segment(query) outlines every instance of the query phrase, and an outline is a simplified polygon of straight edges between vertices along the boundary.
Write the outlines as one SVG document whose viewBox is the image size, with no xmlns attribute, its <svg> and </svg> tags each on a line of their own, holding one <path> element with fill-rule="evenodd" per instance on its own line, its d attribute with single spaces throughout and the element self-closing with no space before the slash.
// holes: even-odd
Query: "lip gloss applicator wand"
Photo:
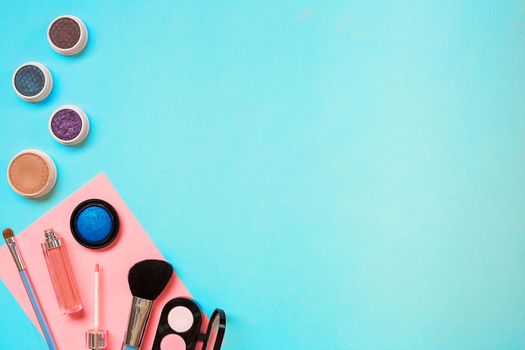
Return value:
<svg viewBox="0 0 525 350">
<path fill-rule="evenodd" d="M 99 310 L 100 290 L 99 273 L 100 273 L 99 264 L 95 264 L 94 283 L 94 327 L 86 332 L 86 347 L 91 350 L 99 350 L 107 348 L 107 330 L 100 329 Z"/>
<path fill-rule="evenodd" d="M 3 236 L 18 269 L 26 291 L 28 295 L 43 334 L 48 346 L 50 350 L 58 350 L 54 340 L 34 290 L 21 254 L 14 236 L 13 230 L 9 228 L 3 229 Z"/>
</svg>

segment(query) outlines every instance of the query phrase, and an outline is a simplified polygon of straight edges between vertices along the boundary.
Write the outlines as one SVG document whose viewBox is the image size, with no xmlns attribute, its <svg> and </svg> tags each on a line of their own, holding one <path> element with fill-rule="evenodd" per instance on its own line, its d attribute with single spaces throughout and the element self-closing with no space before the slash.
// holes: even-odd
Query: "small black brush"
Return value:
<svg viewBox="0 0 525 350">
<path fill-rule="evenodd" d="M 168 263 L 161 260 L 144 260 L 135 264 L 130 270 L 128 276 L 128 280 L 133 299 L 126 335 L 122 350 L 135 350 L 140 348 L 145 330 L 154 300 L 160 295 L 167 285 L 173 273 L 173 267 Z"/>
</svg>

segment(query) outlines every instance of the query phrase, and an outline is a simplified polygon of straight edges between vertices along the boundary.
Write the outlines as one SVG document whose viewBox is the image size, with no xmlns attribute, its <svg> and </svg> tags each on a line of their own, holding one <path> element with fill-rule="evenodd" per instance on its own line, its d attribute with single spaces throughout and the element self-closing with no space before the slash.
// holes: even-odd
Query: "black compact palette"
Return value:
<svg viewBox="0 0 525 350">
<path fill-rule="evenodd" d="M 167 302 L 162 311 L 159 323 L 152 348 L 152 350 L 168 350 L 185 346 L 185 350 L 194 350 L 198 342 L 203 342 L 202 346 L 202 350 L 218 350 L 221 348 L 226 328 L 226 316 L 224 311 L 220 309 L 215 309 L 210 318 L 206 333 L 203 334 L 200 332 L 203 320 L 202 311 L 196 302 L 191 299 L 182 297 L 173 299 Z"/>
<path fill-rule="evenodd" d="M 70 229 L 76 241 L 85 247 L 93 249 L 100 249 L 109 245 L 115 240 L 118 235 L 120 223 L 119 218 L 116 211 L 112 205 L 105 201 L 100 199 L 90 199 L 80 203 L 72 212 L 70 220 Z"/>
</svg>

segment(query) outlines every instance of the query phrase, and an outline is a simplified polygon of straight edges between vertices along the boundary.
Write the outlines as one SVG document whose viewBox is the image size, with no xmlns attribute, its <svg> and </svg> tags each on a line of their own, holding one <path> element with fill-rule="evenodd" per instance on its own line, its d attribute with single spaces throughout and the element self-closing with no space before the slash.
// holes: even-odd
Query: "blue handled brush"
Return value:
<svg viewBox="0 0 525 350">
<path fill-rule="evenodd" d="M 54 340 L 36 295 L 20 252 L 15 239 L 13 230 L 9 228 L 3 229 L 3 236 L 18 269 L 26 291 L 28 295 L 45 339 L 50 350 L 58 350 Z"/>
</svg>

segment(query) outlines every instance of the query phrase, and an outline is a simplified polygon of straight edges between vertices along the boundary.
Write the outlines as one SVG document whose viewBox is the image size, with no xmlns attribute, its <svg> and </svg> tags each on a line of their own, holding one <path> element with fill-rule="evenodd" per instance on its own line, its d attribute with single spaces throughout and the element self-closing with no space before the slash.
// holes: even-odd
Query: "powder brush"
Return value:
<svg viewBox="0 0 525 350">
<path fill-rule="evenodd" d="M 130 270 L 128 276 L 128 282 L 133 298 L 126 334 L 122 350 L 136 350 L 140 348 L 151 310 L 154 300 L 160 295 L 167 285 L 170 280 L 173 273 L 173 267 L 167 262 L 160 260 L 144 260 L 135 264 Z"/>
</svg>

